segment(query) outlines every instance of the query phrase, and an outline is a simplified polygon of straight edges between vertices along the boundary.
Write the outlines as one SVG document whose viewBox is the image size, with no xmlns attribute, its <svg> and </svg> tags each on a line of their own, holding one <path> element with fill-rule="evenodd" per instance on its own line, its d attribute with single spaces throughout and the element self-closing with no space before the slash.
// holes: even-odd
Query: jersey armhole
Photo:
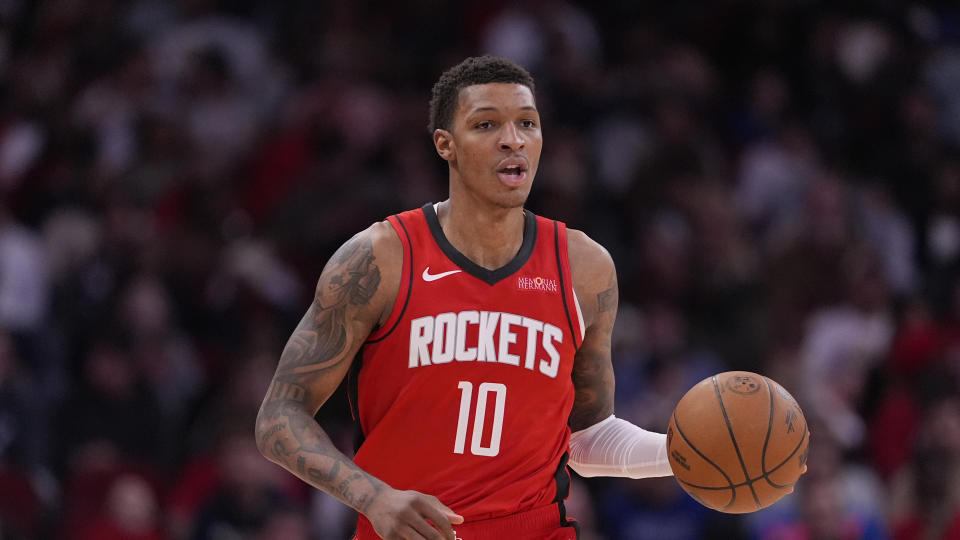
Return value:
<svg viewBox="0 0 960 540">
<path fill-rule="evenodd" d="M 389 316 L 385 323 L 369 335 L 365 343 L 375 343 L 385 338 L 392 332 L 399 322 L 408 304 L 411 289 L 413 268 L 411 240 L 405 226 L 398 215 L 392 215 L 387 218 L 388 222 L 393 226 L 403 246 L 403 255 L 401 263 L 401 280 L 397 296 Z"/>
<path fill-rule="evenodd" d="M 573 285 L 567 241 L 567 231 L 564 222 L 554 221 L 557 259 L 560 275 L 564 307 L 574 340 L 575 349 L 579 350 L 585 335 L 585 330 L 582 315 Z"/>
</svg>

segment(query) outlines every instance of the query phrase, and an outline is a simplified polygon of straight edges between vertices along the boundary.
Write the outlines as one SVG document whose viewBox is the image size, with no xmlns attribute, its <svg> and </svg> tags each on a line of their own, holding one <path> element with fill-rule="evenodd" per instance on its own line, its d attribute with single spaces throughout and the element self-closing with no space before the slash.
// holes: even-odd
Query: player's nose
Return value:
<svg viewBox="0 0 960 540">
<path fill-rule="evenodd" d="M 511 123 L 506 123 L 500 131 L 500 138 L 499 145 L 502 150 L 516 151 L 523 148 L 525 144 L 525 142 L 518 128 Z"/>
</svg>

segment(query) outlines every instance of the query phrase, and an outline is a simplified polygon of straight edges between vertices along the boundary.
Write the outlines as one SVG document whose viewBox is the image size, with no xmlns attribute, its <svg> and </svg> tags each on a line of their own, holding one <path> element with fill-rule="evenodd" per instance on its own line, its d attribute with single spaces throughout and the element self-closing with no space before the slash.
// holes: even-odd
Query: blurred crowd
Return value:
<svg viewBox="0 0 960 540">
<path fill-rule="evenodd" d="M 545 150 L 528 209 L 585 231 L 608 248 L 618 266 L 622 301 L 614 345 L 618 416 L 662 433 L 675 402 L 697 381 L 720 370 L 743 369 L 767 374 L 797 396 L 813 431 L 808 470 L 795 493 L 765 511 L 736 517 L 706 510 L 681 491 L 674 480 L 576 479 L 568 508 L 583 523 L 584 539 L 923 540 L 960 538 L 960 19 L 960 8 L 951 2 L 773 0 L 760 2 L 407 1 L 7 0 L 0 2 L 0 540 L 345 539 L 353 528 L 353 512 L 261 458 L 253 442 L 253 419 L 285 341 L 312 297 L 314 283 L 329 255 L 351 235 L 387 215 L 444 198 L 447 173 L 426 132 L 429 87 L 443 70 L 470 55 L 493 52 L 516 60 L 534 72 L 544 126 Z M 353 426 L 343 392 L 338 392 L 317 417 L 344 451 L 352 451 Z"/>
</svg>

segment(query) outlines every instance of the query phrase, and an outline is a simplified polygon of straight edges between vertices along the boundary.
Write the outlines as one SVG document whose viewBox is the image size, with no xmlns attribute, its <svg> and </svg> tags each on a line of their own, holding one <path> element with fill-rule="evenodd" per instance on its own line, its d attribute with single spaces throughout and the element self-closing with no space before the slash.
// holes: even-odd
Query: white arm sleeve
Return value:
<svg viewBox="0 0 960 540">
<path fill-rule="evenodd" d="M 666 445 L 666 435 L 645 430 L 631 423 L 612 415 L 604 420 L 585 429 L 572 433 L 569 445 L 570 455 L 568 464 L 574 471 L 584 477 L 605 476 L 639 478 L 669 476 L 673 474 L 668 461 Z"/>
</svg>

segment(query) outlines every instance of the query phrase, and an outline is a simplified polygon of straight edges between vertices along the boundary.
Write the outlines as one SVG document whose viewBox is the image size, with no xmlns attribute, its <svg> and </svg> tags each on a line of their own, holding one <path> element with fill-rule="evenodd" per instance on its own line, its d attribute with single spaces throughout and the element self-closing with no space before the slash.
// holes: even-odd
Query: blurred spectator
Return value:
<svg viewBox="0 0 960 540">
<path fill-rule="evenodd" d="M 31 335 L 40 330 L 47 312 L 49 291 L 46 255 L 42 242 L 35 231 L 19 223 L 10 215 L 0 199 L 0 326 L 16 332 Z"/>
<path fill-rule="evenodd" d="M 39 534 L 40 528 L 39 520 L 42 513 L 41 501 L 34 484 L 33 475 L 37 473 L 40 466 L 39 460 L 43 455 L 40 450 L 41 441 L 36 438 L 45 433 L 30 426 L 47 420 L 38 414 L 37 394 L 24 370 L 11 335 L 0 327 L 0 538 L 13 537 L 31 537 Z"/>
<path fill-rule="evenodd" d="M 158 401 L 164 423 L 157 426 L 166 436 L 170 427 L 179 423 L 185 407 L 195 395 L 203 381 L 203 375 L 200 370 L 190 339 L 176 326 L 172 304 L 162 282 L 153 275 L 136 275 L 131 278 L 121 294 L 117 306 L 117 320 L 122 322 L 119 331 L 129 338 L 130 360 L 135 363 L 134 369 L 141 376 Z"/>
<path fill-rule="evenodd" d="M 923 404 L 929 399 L 936 399 L 953 385 L 954 381 L 943 368 L 948 333 L 942 329 L 930 307 L 920 298 L 913 297 L 906 300 L 901 313 L 899 327 L 892 343 L 885 371 L 885 387 L 870 420 L 867 448 L 869 456 L 876 471 L 886 479 L 907 463 L 914 449 L 914 443 Z"/>
<path fill-rule="evenodd" d="M 273 512 L 267 519 L 266 523 L 258 534 L 254 535 L 254 540 L 310 540 L 308 524 L 303 512 L 290 509 L 281 509 Z"/>
<path fill-rule="evenodd" d="M 780 231 L 801 212 L 803 197 L 808 185 L 817 174 L 819 157 L 810 133 L 797 123 L 792 123 L 766 137 L 746 145 L 739 166 L 736 195 L 738 204 L 749 224 L 768 249 L 775 248 L 770 242 L 774 242 L 771 234 Z"/>
<path fill-rule="evenodd" d="M 863 247 L 844 254 L 842 274 L 846 299 L 840 304 L 814 312 L 810 317 L 802 347 L 803 377 L 802 393 L 807 400 L 806 414 L 816 417 L 829 432 L 829 436 L 833 438 L 846 449 L 856 449 L 862 444 L 866 431 L 865 420 L 858 409 L 865 397 L 871 372 L 882 366 L 893 338 L 894 325 L 888 286 L 882 274 L 882 267 L 873 250 Z"/>
<path fill-rule="evenodd" d="M 883 486 L 878 476 L 870 469 L 844 457 L 843 449 L 820 423 L 816 422 L 810 430 L 817 435 L 811 437 L 807 464 L 809 471 L 798 484 L 796 492 L 775 505 L 749 516 L 748 520 L 751 538 L 758 540 L 884 540 L 890 537 L 884 517 L 886 501 L 881 494 Z"/>
<path fill-rule="evenodd" d="M 600 517 L 600 529 L 610 538 L 627 538 L 639 540 L 734 540 L 745 538 L 739 516 L 719 513 L 702 506 L 680 488 L 676 481 L 668 477 L 644 482 L 616 479 L 604 481 L 604 488 L 598 500 L 598 513 Z"/>
<path fill-rule="evenodd" d="M 957 491 L 960 460 L 960 402 L 955 387 L 949 393 L 936 396 L 927 404 L 922 413 L 911 461 L 902 468 L 891 482 L 891 494 L 890 517 L 895 539 L 900 540 L 916 540 L 927 538 L 960 539 L 960 499 Z"/>
<path fill-rule="evenodd" d="M 0 466 L 13 466 L 28 471 L 33 471 L 38 467 L 46 464 L 41 461 L 45 456 L 44 442 L 40 437 L 49 435 L 46 431 L 31 427 L 38 423 L 43 424 L 49 420 L 44 416 L 34 379 L 30 375 L 17 351 L 17 347 L 12 335 L 0 327 Z"/>
<path fill-rule="evenodd" d="M 160 510 L 156 495 L 149 484 L 141 478 L 131 475 L 125 475 L 119 477 L 110 484 L 102 513 L 94 515 L 70 531 L 69 537 L 78 540 L 164 540 L 168 537 L 161 531 Z"/>
<path fill-rule="evenodd" d="M 287 515 L 290 506 L 302 493 L 291 493 L 289 489 L 290 476 L 274 465 L 263 460 L 248 429 L 240 429 L 249 425 L 232 419 L 226 421 L 207 474 L 212 474 L 213 484 L 208 483 L 199 497 L 193 497 L 194 508 L 180 508 L 191 516 L 188 535 L 181 536 L 178 526 L 174 526 L 175 536 L 198 540 L 223 537 L 254 537 L 260 533 L 279 534 L 274 531 L 265 531 L 269 527 L 284 529 L 289 526 L 298 535 L 302 524 L 288 523 L 277 514 Z M 295 490 L 304 485 L 296 479 Z"/>
<path fill-rule="evenodd" d="M 812 311 L 842 302 L 844 294 L 843 265 L 844 253 L 855 241 L 848 197 L 849 187 L 835 174 L 824 173 L 808 184 L 804 193 L 801 212 L 792 216 L 771 239 L 772 245 L 764 275 L 768 281 L 767 288 L 771 295 L 771 307 L 774 326 L 785 342 L 798 343 L 807 318 Z"/>
<path fill-rule="evenodd" d="M 891 537 L 885 532 L 885 526 L 876 516 L 864 515 L 849 509 L 843 496 L 841 482 L 835 478 L 818 474 L 804 479 L 803 486 L 796 494 L 800 499 L 800 514 L 793 519 L 769 525 L 753 536 L 759 540 L 817 540 L 821 539 L 842 540 L 884 540 Z"/>
<path fill-rule="evenodd" d="M 131 461 L 158 467 L 164 451 L 163 426 L 160 403 L 135 364 L 129 344 L 118 337 L 106 334 L 95 341 L 84 361 L 79 383 L 60 409 L 58 433 L 60 438 L 58 446 L 61 468 L 68 476 L 81 475 L 90 470 L 114 467 Z"/>
</svg>

